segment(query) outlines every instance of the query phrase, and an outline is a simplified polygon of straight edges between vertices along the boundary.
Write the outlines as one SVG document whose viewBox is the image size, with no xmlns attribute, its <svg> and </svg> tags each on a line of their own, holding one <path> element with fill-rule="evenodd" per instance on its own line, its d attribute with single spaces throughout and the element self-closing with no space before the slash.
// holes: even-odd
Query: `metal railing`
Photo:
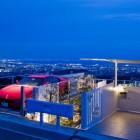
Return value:
<svg viewBox="0 0 140 140">
<path fill-rule="evenodd" d="M 120 85 L 132 87 L 140 87 L 140 81 L 126 80 L 118 80 L 118 85 Z"/>
<path fill-rule="evenodd" d="M 133 87 L 140 87 L 140 81 L 128 80 L 118 80 L 118 85 L 126 86 Z M 106 80 L 108 85 L 110 83 L 111 83 L 115 80 L 109 79 L 94 79 L 95 83 L 97 83 L 103 80 Z"/>
<path fill-rule="evenodd" d="M 82 115 L 81 128 L 83 129 L 87 129 L 91 127 L 108 116 L 114 112 L 118 109 L 118 104 L 117 106 L 118 100 L 118 96 L 115 96 L 118 94 L 114 94 L 115 92 L 116 91 L 112 90 L 114 86 L 114 83 L 111 83 L 103 87 L 98 88 L 94 90 L 89 91 L 82 94 Z"/>
<path fill-rule="evenodd" d="M 82 120 L 81 127 L 82 129 L 86 129 L 86 128 L 90 127 L 90 125 L 94 124 L 92 123 L 100 119 L 101 115 L 101 96 L 100 89 L 95 89 L 95 90 L 83 93 L 82 96 Z"/>
</svg>

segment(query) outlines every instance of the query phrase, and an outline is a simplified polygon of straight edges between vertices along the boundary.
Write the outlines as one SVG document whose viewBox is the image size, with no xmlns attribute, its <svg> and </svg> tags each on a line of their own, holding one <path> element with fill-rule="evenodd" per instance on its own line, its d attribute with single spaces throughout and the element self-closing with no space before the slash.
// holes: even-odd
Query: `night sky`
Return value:
<svg viewBox="0 0 140 140">
<path fill-rule="evenodd" d="M 0 58 L 4 58 L 37 59 L 59 59 L 78 60 L 82 57 L 107 58 L 132 59 L 140 59 L 140 0 L 1 0 L 0 3 Z"/>
</svg>

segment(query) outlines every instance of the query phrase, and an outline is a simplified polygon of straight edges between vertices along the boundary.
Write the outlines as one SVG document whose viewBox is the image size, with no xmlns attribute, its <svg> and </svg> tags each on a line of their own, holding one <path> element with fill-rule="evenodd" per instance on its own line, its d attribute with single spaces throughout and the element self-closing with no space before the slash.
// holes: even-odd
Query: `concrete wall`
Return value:
<svg viewBox="0 0 140 140">
<path fill-rule="evenodd" d="M 118 106 L 120 110 L 134 112 L 139 112 L 140 114 L 140 87 L 122 87 L 124 88 L 124 92 L 120 92 L 119 95 L 119 106 Z"/>
<path fill-rule="evenodd" d="M 108 116 L 116 111 L 117 111 L 118 107 L 118 93 L 113 90 L 114 84 L 115 83 L 110 83 L 112 84 L 109 84 L 105 86 L 102 88 L 101 99 L 101 109 L 102 119 L 106 118 Z"/>
<path fill-rule="evenodd" d="M 99 81 L 96 85 L 96 88 L 99 88 L 104 86 L 108 83 L 106 82 L 108 81 L 104 80 L 100 82 Z"/>
</svg>

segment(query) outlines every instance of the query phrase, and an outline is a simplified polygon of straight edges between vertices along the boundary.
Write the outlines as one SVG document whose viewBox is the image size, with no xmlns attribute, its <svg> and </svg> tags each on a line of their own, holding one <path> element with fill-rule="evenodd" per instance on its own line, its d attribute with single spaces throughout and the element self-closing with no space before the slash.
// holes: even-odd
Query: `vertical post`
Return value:
<svg viewBox="0 0 140 140">
<path fill-rule="evenodd" d="M 50 91 L 50 98 L 49 102 L 52 102 L 52 91 Z M 51 116 L 49 113 L 48 117 L 48 121 L 50 124 L 50 120 Z"/>
<path fill-rule="evenodd" d="M 68 100 L 70 104 L 70 81 L 68 81 L 68 90 L 67 88 L 68 92 L 67 90 L 68 94 Z"/>
<path fill-rule="evenodd" d="M 38 89 L 39 88 L 35 87 L 33 89 L 33 94 L 32 98 L 35 100 L 39 99 L 38 98 Z"/>
<path fill-rule="evenodd" d="M 81 121 L 81 127 L 82 129 L 86 129 L 88 125 L 88 113 L 87 100 L 87 95 L 85 91 L 83 94 L 82 92 L 82 103 L 81 116 L 82 120 Z"/>
<path fill-rule="evenodd" d="M 43 113 L 40 112 L 40 126 L 43 126 L 44 122 L 43 121 Z"/>
<path fill-rule="evenodd" d="M 60 128 L 60 117 L 61 116 L 57 115 L 56 126 L 57 130 L 61 129 Z"/>
<path fill-rule="evenodd" d="M 38 88 L 36 87 L 33 88 L 33 93 L 32 98 L 35 100 L 39 99 L 38 98 Z M 38 115 L 39 114 L 34 112 L 34 114 L 33 112 L 34 116 Z"/>
<path fill-rule="evenodd" d="M 118 75 L 117 70 L 118 72 L 118 64 L 116 60 L 115 62 L 115 88 L 117 85 Z"/>
<path fill-rule="evenodd" d="M 23 116 L 24 118 L 25 114 L 25 99 L 24 86 L 21 86 L 21 108 L 20 112 L 21 116 Z"/>
<path fill-rule="evenodd" d="M 52 92 L 50 92 L 50 102 L 52 102 Z"/>
<path fill-rule="evenodd" d="M 125 86 L 126 82 L 124 79 L 124 84 Z"/>
<path fill-rule="evenodd" d="M 61 98 L 59 95 L 59 91 L 60 93 L 59 88 L 59 81 L 57 84 L 57 96 L 56 94 L 57 98 L 57 102 L 60 102 L 60 98 Z"/>
<path fill-rule="evenodd" d="M 12 76 L 12 84 L 14 84 L 14 76 Z"/>
<path fill-rule="evenodd" d="M 135 81 L 135 87 L 137 87 L 137 81 Z"/>
</svg>

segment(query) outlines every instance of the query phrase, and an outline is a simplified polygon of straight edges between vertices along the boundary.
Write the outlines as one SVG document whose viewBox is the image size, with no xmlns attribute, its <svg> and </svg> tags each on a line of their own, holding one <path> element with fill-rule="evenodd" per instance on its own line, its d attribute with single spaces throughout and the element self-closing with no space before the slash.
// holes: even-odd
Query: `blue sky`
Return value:
<svg viewBox="0 0 140 140">
<path fill-rule="evenodd" d="M 77 60 L 81 57 L 88 57 L 109 58 L 132 59 L 140 59 L 140 0 L 11 0 L 1 0 L 0 3 L 0 58 L 18 58 L 49 59 L 68 59 Z"/>
</svg>

